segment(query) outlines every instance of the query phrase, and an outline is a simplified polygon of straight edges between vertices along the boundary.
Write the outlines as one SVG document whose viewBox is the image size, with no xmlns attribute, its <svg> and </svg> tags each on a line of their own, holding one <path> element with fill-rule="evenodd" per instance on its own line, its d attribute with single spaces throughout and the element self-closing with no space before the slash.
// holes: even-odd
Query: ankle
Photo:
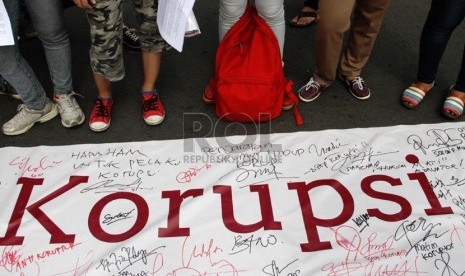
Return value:
<svg viewBox="0 0 465 276">
<path fill-rule="evenodd" d="M 305 5 L 302 9 L 303 12 L 318 12 L 316 10 L 310 7 L 306 6 Z"/>
<path fill-rule="evenodd" d="M 158 95 L 157 89 L 155 88 L 151 90 L 142 90 L 141 93 L 142 95 L 149 94 L 154 94 Z"/>
<path fill-rule="evenodd" d="M 98 95 L 96 99 L 100 100 L 104 100 L 113 101 L 113 100 L 111 96 L 109 97 L 99 96 Z"/>
<path fill-rule="evenodd" d="M 432 82 L 426 82 L 418 81 L 419 80 L 415 81 L 416 83 L 422 86 L 424 86 L 432 88 L 434 85 L 434 81 Z"/>
</svg>

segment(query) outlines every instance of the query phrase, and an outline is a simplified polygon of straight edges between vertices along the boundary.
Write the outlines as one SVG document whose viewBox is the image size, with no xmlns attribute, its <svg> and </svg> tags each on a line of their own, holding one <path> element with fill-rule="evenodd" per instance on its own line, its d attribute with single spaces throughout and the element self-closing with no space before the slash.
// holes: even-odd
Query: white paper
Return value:
<svg viewBox="0 0 465 276">
<path fill-rule="evenodd" d="M 14 45 L 14 39 L 11 26 L 10 21 L 3 2 L 4 1 L 0 0 L 0 46 L 13 45 Z"/>
<path fill-rule="evenodd" d="M 195 0 L 158 0 L 158 8 L 157 21 L 160 33 L 167 43 L 180 52 L 182 51 L 186 29 L 188 18 L 192 11 Z"/>
<path fill-rule="evenodd" d="M 185 37 L 191 37 L 201 34 L 199 26 L 193 11 L 192 11 L 188 17 L 187 22 Z"/>
</svg>

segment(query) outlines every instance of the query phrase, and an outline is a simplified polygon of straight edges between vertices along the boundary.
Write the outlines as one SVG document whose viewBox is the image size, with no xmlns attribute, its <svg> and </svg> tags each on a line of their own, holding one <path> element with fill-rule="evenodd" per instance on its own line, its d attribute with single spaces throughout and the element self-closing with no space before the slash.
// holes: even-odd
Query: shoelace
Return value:
<svg viewBox="0 0 465 276">
<path fill-rule="evenodd" d="M 59 102 L 63 109 L 66 110 L 69 108 L 75 108 L 75 107 L 71 98 L 72 96 L 72 94 L 64 94 L 66 95 L 61 95 L 56 97 L 60 99 Z"/>
<path fill-rule="evenodd" d="M 95 106 L 94 111 L 92 114 L 92 116 L 93 118 L 98 117 L 108 117 L 109 115 L 109 111 L 104 104 L 102 99 L 97 99 L 95 103 Z"/>
<path fill-rule="evenodd" d="M 27 112 L 26 108 L 27 109 L 25 105 L 24 104 L 20 104 L 17 109 L 17 113 L 18 112 L 14 117 L 13 119 L 15 119 L 17 121 L 22 121 L 22 119 L 26 117 Z"/>
<path fill-rule="evenodd" d="M 124 31 L 125 35 L 132 39 L 134 41 L 139 41 L 139 39 L 138 35 L 133 31 L 134 30 L 127 27 L 123 28 L 125 29 Z"/>
<path fill-rule="evenodd" d="M 352 86 L 353 86 L 357 85 L 360 90 L 362 90 L 364 86 L 364 81 L 361 77 L 357 76 L 352 82 Z"/>
<path fill-rule="evenodd" d="M 318 89 L 320 86 L 317 82 L 312 79 L 314 78 L 311 78 L 307 84 L 306 84 L 297 91 L 300 92 L 300 91 L 305 89 L 306 90 L 311 89 L 309 88 L 313 87 Z"/>
<path fill-rule="evenodd" d="M 157 95 L 151 95 L 149 99 L 145 99 L 143 102 L 143 107 L 144 111 L 153 110 L 159 110 L 159 96 Z"/>
<path fill-rule="evenodd" d="M 73 101 L 72 97 L 77 96 L 84 98 L 84 96 L 73 91 L 72 92 L 65 94 L 63 94 L 56 97 L 60 99 L 60 105 L 66 110 L 67 108 L 71 108 L 75 109 L 77 108 L 74 101 Z"/>
</svg>

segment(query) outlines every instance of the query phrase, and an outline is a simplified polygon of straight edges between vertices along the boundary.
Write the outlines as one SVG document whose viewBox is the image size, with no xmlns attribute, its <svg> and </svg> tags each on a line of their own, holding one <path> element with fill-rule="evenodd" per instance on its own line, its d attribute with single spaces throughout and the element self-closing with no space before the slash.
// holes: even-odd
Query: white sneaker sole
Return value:
<svg viewBox="0 0 465 276">
<path fill-rule="evenodd" d="M 102 132 L 108 129 L 110 126 L 111 120 L 107 125 L 103 126 L 97 126 L 99 127 L 91 126 L 93 125 L 89 124 L 89 127 L 92 131 L 97 132 Z"/>
<path fill-rule="evenodd" d="M 48 121 L 52 119 L 58 115 L 59 114 L 57 106 L 54 103 L 53 106 L 51 110 L 46 114 L 44 115 L 37 121 L 28 125 L 22 129 L 12 132 L 7 132 L 3 131 L 4 134 L 9 136 L 13 136 L 22 134 L 26 132 L 33 127 L 35 123 L 40 122 L 38 123 L 43 123 Z"/>
<path fill-rule="evenodd" d="M 81 114 L 81 120 L 79 121 L 75 121 L 77 120 L 70 121 L 72 122 L 68 124 L 62 119 L 61 121 L 62 125 L 66 128 L 70 128 L 83 124 L 85 120 L 85 115 L 83 114 Z"/>
<path fill-rule="evenodd" d="M 153 126 L 158 125 L 162 123 L 165 117 L 166 116 L 160 117 L 162 116 L 154 116 L 150 117 L 146 119 L 144 117 L 144 122 L 148 125 L 149 125 Z M 158 118 L 158 119 L 155 118 L 159 117 Z"/>
</svg>

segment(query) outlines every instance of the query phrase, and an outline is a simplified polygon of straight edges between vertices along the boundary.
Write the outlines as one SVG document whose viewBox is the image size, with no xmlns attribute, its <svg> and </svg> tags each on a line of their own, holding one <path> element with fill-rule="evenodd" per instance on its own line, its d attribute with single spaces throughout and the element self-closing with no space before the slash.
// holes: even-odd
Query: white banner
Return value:
<svg viewBox="0 0 465 276">
<path fill-rule="evenodd" d="M 134 143 L 0 149 L 0 275 L 164 275 L 284 275 L 288 276 L 341 275 L 465 275 L 465 122 L 433 125 L 404 126 L 364 129 L 332 130 L 255 136 L 142 142 Z"/>
</svg>

